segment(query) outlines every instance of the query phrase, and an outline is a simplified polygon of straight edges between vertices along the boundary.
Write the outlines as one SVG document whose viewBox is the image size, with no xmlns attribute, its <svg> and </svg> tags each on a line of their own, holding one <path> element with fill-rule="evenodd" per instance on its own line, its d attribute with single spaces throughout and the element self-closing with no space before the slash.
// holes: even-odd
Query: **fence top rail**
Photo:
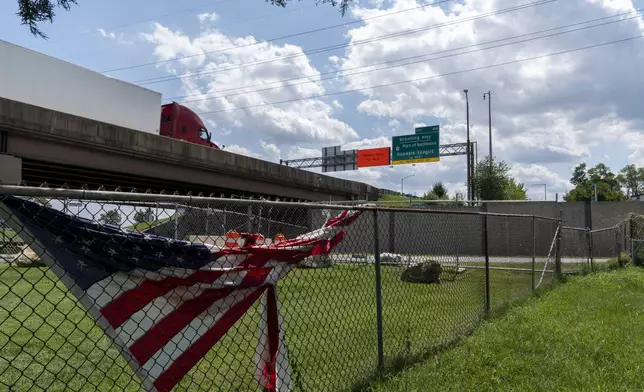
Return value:
<svg viewBox="0 0 644 392">
<path fill-rule="evenodd" d="M 613 226 L 599 229 L 595 229 L 590 231 L 592 233 L 597 233 L 604 232 L 608 231 L 619 230 L 622 225 L 625 222 L 621 222 Z"/>
<path fill-rule="evenodd" d="M 616 226 L 606 227 L 602 228 L 604 229 L 598 229 L 592 230 L 591 229 L 590 234 L 598 233 L 602 233 L 606 231 L 610 231 L 619 230 L 619 225 Z"/>
<path fill-rule="evenodd" d="M 544 200 L 460 200 L 451 199 L 439 200 L 413 199 L 405 198 L 406 199 L 394 200 L 386 200 L 380 201 L 377 203 L 388 204 L 412 203 L 425 204 L 462 204 L 477 205 L 499 203 L 531 204 L 547 203 L 548 204 L 558 204 L 563 202 L 558 201 Z M 340 203 L 351 204 L 356 204 L 370 202 L 366 200 L 347 200 Z"/>
<path fill-rule="evenodd" d="M 559 221 L 559 218 L 522 214 L 494 213 L 475 211 L 415 209 L 411 208 L 387 207 L 378 206 L 372 203 L 363 205 L 351 206 L 339 204 L 325 204 L 318 202 L 297 202 L 275 201 L 263 199 L 243 199 L 208 197 L 202 196 L 173 195 L 146 193 L 107 191 L 75 189 L 36 187 L 5 185 L 0 185 L 0 196 L 44 197 L 55 198 L 65 198 L 109 202 L 119 201 L 124 202 L 144 202 L 153 203 L 157 202 L 178 203 L 189 205 L 197 204 L 201 205 L 221 203 L 226 204 L 284 207 L 303 207 L 313 209 L 344 210 L 348 208 L 354 210 L 373 210 L 397 212 L 429 214 L 471 215 L 525 218 L 533 218 L 552 221 Z"/>
<path fill-rule="evenodd" d="M 585 232 L 590 230 L 588 228 L 576 227 L 566 226 L 562 226 L 562 229 L 566 230 L 577 231 L 583 231 Z"/>
</svg>

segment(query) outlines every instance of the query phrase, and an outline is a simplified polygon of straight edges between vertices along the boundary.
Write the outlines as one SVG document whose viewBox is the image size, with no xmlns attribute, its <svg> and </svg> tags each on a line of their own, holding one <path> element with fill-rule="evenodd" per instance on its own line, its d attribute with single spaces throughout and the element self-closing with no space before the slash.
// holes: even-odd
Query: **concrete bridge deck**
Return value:
<svg viewBox="0 0 644 392">
<path fill-rule="evenodd" d="M 66 183 L 71 187 L 89 186 L 122 187 L 136 187 L 140 192 L 147 189 L 211 194 L 232 194 L 315 200 L 377 199 L 378 189 L 362 183 L 340 179 L 232 153 L 92 120 L 16 101 L 0 98 L 0 180 L 7 184 L 18 178 L 34 186 L 46 181 L 50 186 L 59 186 Z"/>
</svg>

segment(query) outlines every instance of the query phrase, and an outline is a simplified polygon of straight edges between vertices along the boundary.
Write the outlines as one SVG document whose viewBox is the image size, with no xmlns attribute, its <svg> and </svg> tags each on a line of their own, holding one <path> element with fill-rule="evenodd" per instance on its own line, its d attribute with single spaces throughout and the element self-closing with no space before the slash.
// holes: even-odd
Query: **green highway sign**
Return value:
<svg viewBox="0 0 644 392">
<path fill-rule="evenodd" d="M 415 133 L 417 134 L 433 132 L 439 132 L 439 125 L 435 125 L 431 126 L 427 126 L 415 128 Z"/>
<path fill-rule="evenodd" d="M 403 164 L 429 162 L 435 162 L 440 160 L 439 147 L 439 131 L 418 133 L 413 135 L 398 136 L 392 137 L 392 164 Z"/>
</svg>

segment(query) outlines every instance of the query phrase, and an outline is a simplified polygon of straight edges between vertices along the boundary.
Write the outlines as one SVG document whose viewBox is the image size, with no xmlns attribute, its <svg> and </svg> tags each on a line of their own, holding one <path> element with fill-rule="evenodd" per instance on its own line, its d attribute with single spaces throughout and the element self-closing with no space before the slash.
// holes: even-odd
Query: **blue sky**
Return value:
<svg viewBox="0 0 644 392">
<path fill-rule="evenodd" d="M 316 6 L 313 0 L 296 1 L 284 10 L 260 0 L 123 1 L 97 2 L 82 0 L 70 12 L 58 11 L 54 24 L 41 25 L 50 39 L 33 38 L 15 15 L 16 1 L 4 2 L 0 14 L 0 38 L 99 72 L 215 50 L 216 54 L 109 73 L 113 77 L 132 82 L 178 74 L 210 71 L 202 76 L 144 85 L 163 94 L 164 98 L 192 95 L 188 100 L 204 98 L 195 94 L 225 95 L 246 90 L 249 94 L 186 103 L 198 112 L 219 112 L 203 115 L 216 140 L 229 150 L 273 161 L 315 155 L 323 146 L 340 145 L 350 148 L 387 145 L 393 135 L 413 133 L 414 124 L 442 124 L 441 142 L 446 143 L 465 140 L 463 88 L 470 89 L 472 138 L 479 142 L 479 156 L 487 153 L 487 103 L 481 99 L 484 91 L 492 90 L 495 157 L 508 161 L 516 177 L 527 185 L 531 198 L 543 199 L 543 188 L 531 184 L 548 183 L 549 199 L 566 191 L 571 170 L 578 162 L 606 162 L 615 172 L 628 163 L 644 164 L 641 102 L 642 39 L 523 63 L 346 94 L 240 110 L 230 108 L 312 96 L 441 74 L 582 47 L 643 34 L 641 17 L 578 32 L 423 63 L 318 82 L 319 73 L 344 70 L 463 47 L 632 11 L 638 6 L 631 0 L 562 0 L 466 22 L 458 20 L 532 2 L 501 0 L 447 2 L 410 11 L 428 3 L 421 0 L 358 1 L 344 19 L 332 6 Z M 415 174 L 404 182 L 406 190 L 421 194 L 436 181 L 444 181 L 451 191 L 464 190 L 464 157 L 448 157 L 437 163 L 366 169 L 336 175 L 398 190 L 401 177 Z M 313 82 L 258 93 L 242 87 L 263 84 L 275 86 L 276 81 L 308 76 Z M 451 26 L 364 44 L 358 41 L 445 22 Z M 256 42 L 323 27 L 364 19 L 356 24 L 266 43 Z M 296 54 L 297 58 L 238 68 L 240 64 Z M 306 56 L 305 51 L 348 42 L 349 46 Z M 240 44 L 243 48 L 219 51 Z M 230 71 L 211 71 L 236 67 Z"/>
</svg>

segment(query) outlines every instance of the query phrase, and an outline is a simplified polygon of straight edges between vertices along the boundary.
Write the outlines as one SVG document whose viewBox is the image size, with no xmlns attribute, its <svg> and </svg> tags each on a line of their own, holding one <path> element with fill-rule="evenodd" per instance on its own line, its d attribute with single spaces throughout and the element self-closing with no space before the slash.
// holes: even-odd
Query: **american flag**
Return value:
<svg viewBox="0 0 644 392">
<path fill-rule="evenodd" d="M 193 243 L 140 233 L 70 215 L 23 198 L 10 196 L 0 199 L 0 215 L 30 246 L 64 283 L 114 342 L 146 388 L 151 391 L 170 391 L 259 299 L 261 313 L 255 371 L 257 382 L 264 391 L 291 391 L 291 382 L 276 283 L 308 256 L 328 254 L 346 235 L 342 228 L 354 222 L 360 215 L 360 211 L 343 211 L 336 217 L 330 219 L 319 229 L 294 238 L 268 245 L 258 243 L 259 234 L 243 233 L 240 246 L 229 248 L 200 243 Z"/>
</svg>

